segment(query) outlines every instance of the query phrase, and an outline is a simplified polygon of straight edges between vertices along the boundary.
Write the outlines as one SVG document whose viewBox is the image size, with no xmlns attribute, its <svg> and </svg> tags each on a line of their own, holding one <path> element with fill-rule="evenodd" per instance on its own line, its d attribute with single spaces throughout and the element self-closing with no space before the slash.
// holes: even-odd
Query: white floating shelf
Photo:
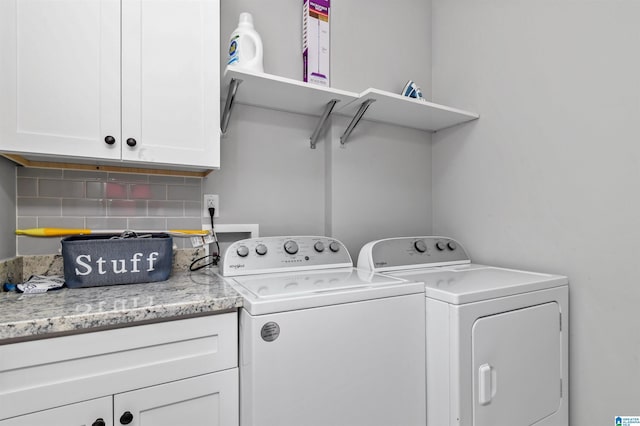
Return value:
<svg viewBox="0 0 640 426">
<path fill-rule="evenodd" d="M 263 73 L 256 73 L 228 68 L 224 74 L 221 94 L 225 100 L 232 79 L 241 80 L 234 101 L 240 104 L 262 107 L 283 111 L 316 116 L 322 115 L 327 104 L 334 99 L 338 101 L 335 108 L 358 99 L 358 93 L 323 87 L 291 79 Z"/>
<path fill-rule="evenodd" d="M 332 112 L 353 117 L 341 139 L 341 143 L 345 144 L 350 134 L 361 119 L 370 120 L 428 131 L 436 131 L 479 118 L 478 114 L 429 102 L 419 100 L 372 88 L 366 90 L 360 94 L 332 88 L 328 88 L 274 75 L 227 68 L 223 77 L 221 94 L 226 101 L 221 120 L 221 129 L 225 133 L 230 118 L 233 106 L 236 103 L 320 117 L 318 122 L 310 137 L 310 147 L 314 148 L 324 125 Z"/>
<path fill-rule="evenodd" d="M 336 106 L 336 114 L 353 116 L 358 110 L 361 104 L 369 99 L 373 100 L 362 119 L 387 123 L 428 131 L 436 131 L 479 118 L 478 114 L 429 102 L 423 101 L 376 89 L 370 88 L 361 93 L 358 100 L 353 101 L 349 104 Z"/>
</svg>

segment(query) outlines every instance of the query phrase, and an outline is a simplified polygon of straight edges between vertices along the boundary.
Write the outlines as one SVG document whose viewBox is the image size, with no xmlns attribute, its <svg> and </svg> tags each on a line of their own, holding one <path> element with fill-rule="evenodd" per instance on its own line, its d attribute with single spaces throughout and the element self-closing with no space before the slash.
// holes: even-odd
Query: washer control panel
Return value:
<svg viewBox="0 0 640 426">
<path fill-rule="evenodd" d="M 370 242 L 361 249 L 358 261 L 358 268 L 382 272 L 397 269 L 403 269 L 417 267 L 424 267 L 470 263 L 470 259 L 463 247 L 453 239 L 445 237 L 426 236 L 391 238 Z"/>
<path fill-rule="evenodd" d="M 220 269 L 223 276 L 233 276 L 277 272 L 285 272 L 301 270 L 321 269 L 345 267 L 352 267 L 353 263 L 349 253 L 343 243 L 330 237 L 314 236 L 287 236 L 283 237 L 269 237 L 248 239 L 237 241 L 230 245 L 223 256 Z"/>
</svg>

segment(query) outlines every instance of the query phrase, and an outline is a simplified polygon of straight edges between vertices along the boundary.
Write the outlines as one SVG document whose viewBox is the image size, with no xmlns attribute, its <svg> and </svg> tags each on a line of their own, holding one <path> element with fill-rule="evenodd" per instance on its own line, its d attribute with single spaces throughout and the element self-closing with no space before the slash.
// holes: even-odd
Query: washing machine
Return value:
<svg viewBox="0 0 640 426">
<path fill-rule="evenodd" d="M 221 274 L 245 298 L 239 316 L 240 422 L 242 426 L 370 426 L 381 425 L 424 426 L 426 420 L 424 314 L 424 284 L 355 269 L 346 247 L 337 239 L 312 236 L 287 236 L 249 239 L 238 241 L 229 246 L 222 259 Z"/>
<path fill-rule="evenodd" d="M 369 242 L 360 250 L 357 266 L 361 269 L 425 283 L 426 309 L 426 344 L 427 426 L 457 425 L 462 426 L 568 426 L 568 278 L 561 276 L 473 264 L 463 247 L 454 239 L 443 237 L 400 237 Z"/>
</svg>

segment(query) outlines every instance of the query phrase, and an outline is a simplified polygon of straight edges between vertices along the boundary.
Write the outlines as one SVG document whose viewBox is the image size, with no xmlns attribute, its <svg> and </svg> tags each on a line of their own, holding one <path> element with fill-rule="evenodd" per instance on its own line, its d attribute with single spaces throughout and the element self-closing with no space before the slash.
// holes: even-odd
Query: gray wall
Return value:
<svg viewBox="0 0 640 426">
<path fill-rule="evenodd" d="M 355 259 L 362 244 L 371 239 L 387 236 L 429 233 L 431 228 L 430 161 L 431 155 L 430 134 L 409 129 L 364 121 L 357 127 L 345 149 L 340 147 L 339 138 L 348 123 L 348 118 L 336 116 L 316 150 L 309 150 L 309 138 L 317 118 L 238 105 L 234 111 L 228 131 L 221 144 L 221 169 L 204 180 L 204 192 L 220 194 L 220 223 L 260 223 L 262 235 L 303 234 L 327 234 L 343 240 Z M 393 7 L 382 0 L 333 3 L 331 14 L 331 86 L 337 88 L 357 92 L 373 87 L 399 93 L 408 79 L 417 81 L 428 98 L 431 92 L 430 3 L 405 0 L 394 2 Z M 221 4 L 221 64 L 226 63 L 228 37 L 237 24 L 238 15 L 245 11 L 253 14 L 255 27 L 262 37 L 265 54 L 265 72 L 298 80 L 302 79 L 301 36 L 301 0 L 292 0 L 267 3 L 255 0 L 223 0 Z M 406 42 L 416 40 L 411 49 L 401 48 Z M 412 202 L 412 208 L 397 208 Z"/>
<path fill-rule="evenodd" d="M 434 99 L 480 113 L 480 120 L 433 136 L 433 177 L 434 233 L 450 235 L 465 243 L 475 261 L 566 274 L 570 279 L 570 412 L 572 426 L 613 424 L 614 415 L 639 415 L 640 387 L 635 383 L 640 377 L 640 335 L 637 311 L 640 300 L 640 263 L 638 259 L 640 235 L 640 159 L 639 129 L 640 105 L 640 69 L 639 2 L 630 0 L 594 2 L 558 1 L 433 0 L 433 77 Z"/>
<path fill-rule="evenodd" d="M 16 249 L 14 232 L 16 220 L 15 218 L 16 206 L 16 176 L 15 165 L 11 162 L 0 156 L 0 252 L 0 259 L 9 258 L 15 256 Z"/>
</svg>

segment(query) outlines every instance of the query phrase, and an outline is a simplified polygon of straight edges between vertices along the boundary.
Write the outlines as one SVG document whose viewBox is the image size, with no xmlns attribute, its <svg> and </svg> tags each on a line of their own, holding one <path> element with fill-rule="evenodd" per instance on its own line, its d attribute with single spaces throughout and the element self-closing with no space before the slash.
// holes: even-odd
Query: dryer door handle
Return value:
<svg viewBox="0 0 640 426">
<path fill-rule="evenodd" d="M 491 401 L 496 391 L 496 373 L 494 368 L 489 364 L 484 364 L 479 367 L 478 372 L 478 401 L 480 405 L 488 405 Z"/>
</svg>

